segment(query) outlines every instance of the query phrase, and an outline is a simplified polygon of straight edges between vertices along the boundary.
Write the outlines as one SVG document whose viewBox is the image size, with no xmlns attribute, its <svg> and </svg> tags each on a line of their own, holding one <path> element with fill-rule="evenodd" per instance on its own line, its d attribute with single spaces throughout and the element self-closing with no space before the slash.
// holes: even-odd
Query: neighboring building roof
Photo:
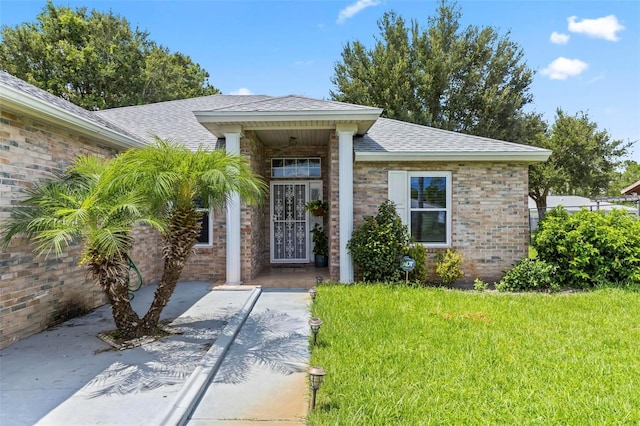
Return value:
<svg viewBox="0 0 640 426">
<path fill-rule="evenodd" d="M 517 161 L 521 160 L 546 161 L 552 151 L 541 148 L 470 135 L 384 118 L 379 118 L 367 134 L 354 140 L 354 149 L 356 153 L 356 160 L 377 161 L 388 161 L 392 159 L 408 161 L 504 160 L 510 160 Z"/>
<path fill-rule="evenodd" d="M 602 209 L 600 210 L 623 209 L 634 211 L 636 209 L 607 202 L 602 201 L 598 203 L 598 202 L 585 197 L 575 196 L 547 196 L 547 208 L 551 209 L 558 206 L 562 206 L 569 211 L 577 211 L 582 208 L 586 208 L 591 210 Z M 528 199 L 528 205 L 529 209 L 536 209 L 536 203 L 530 196 Z"/>
<path fill-rule="evenodd" d="M 635 194 L 640 195 L 640 181 L 638 181 L 621 190 L 621 194 L 630 195 Z"/>
<path fill-rule="evenodd" d="M 127 148 L 144 146 L 143 141 L 116 124 L 103 119 L 93 112 L 84 109 L 66 100 L 51 94 L 3 71 L 0 71 L 0 99 L 5 107 L 57 121 L 63 121 L 67 127 L 71 127 L 83 134 L 105 141 L 117 146 Z"/>
</svg>

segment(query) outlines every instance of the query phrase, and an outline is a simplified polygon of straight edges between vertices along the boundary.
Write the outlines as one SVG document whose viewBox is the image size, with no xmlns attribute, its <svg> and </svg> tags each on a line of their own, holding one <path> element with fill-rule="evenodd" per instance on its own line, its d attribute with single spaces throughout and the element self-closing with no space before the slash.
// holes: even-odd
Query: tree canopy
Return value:
<svg viewBox="0 0 640 426">
<path fill-rule="evenodd" d="M 13 27 L 1 26 L 2 42 L 0 46 L 0 68 L 13 75 L 89 110 L 95 110 L 215 94 L 220 91 L 208 83 L 209 74 L 189 57 L 180 53 L 171 53 L 169 49 L 150 40 L 147 32 L 132 28 L 126 19 L 115 14 L 80 8 L 57 7 L 49 0 L 34 22 L 27 22 Z"/>
<path fill-rule="evenodd" d="M 461 11 L 455 2 L 440 1 L 436 16 L 429 17 L 427 27 L 422 29 L 417 21 L 407 22 L 393 12 L 386 12 L 378 22 L 380 35 L 371 49 L 359 41 L 348 42 L 344 47 L 341 61 L 335 64 L 332 82 L 337 88 L 329 93 L 334 100 L 380 107 L 384 109 L 383 116 L 454 131 L 506 140 L 515 141 L 514 124 L 520 117 L 523 107 L 533 100 L 529 88 L 534 73 L 523 60 L 524 53 L 521 47 L 509 39 L 509 34 L 501 36 L 491 27 L 468 26 L 464 29 L 460 28 Z"/>
<path fill-rule="evenodd" d="M 554 123 L 547 132 L 542 125 L 532 132 L 528 143 L 552 150 L 552 155 L 546 162 L 530 166 L 529 179 L 529 194 L 536 202 L 541 218 L 546 210 L 546 198 L 551 192 L 564 195 L 575 195 L 589 197 L 606 194 L 610 184 L 616 175 L 616 170 L 631 144 L 612 139 L 606 130 L 599 130 L 596 123 L 591 121 L 587 113 L 579 112 L 572 116 L 558 108 Z"/>
</svg>

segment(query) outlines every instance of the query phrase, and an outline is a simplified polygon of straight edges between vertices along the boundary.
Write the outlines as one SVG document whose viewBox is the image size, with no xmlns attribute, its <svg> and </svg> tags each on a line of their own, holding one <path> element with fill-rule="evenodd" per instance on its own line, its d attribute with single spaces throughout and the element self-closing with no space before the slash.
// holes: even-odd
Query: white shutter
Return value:
<svg viewBox="0 0 640 426">
<path fill-rule="evenodd" d="M 403 224 L 408 225 L 408 218 L 409 210 L 407 204 L 408 189 L 407 176 L 407 171 L 402 171 L 390 170 L 388 173 L 388 199 L 394 202 L 398 214 L 401 218 Z"/>
</svg>

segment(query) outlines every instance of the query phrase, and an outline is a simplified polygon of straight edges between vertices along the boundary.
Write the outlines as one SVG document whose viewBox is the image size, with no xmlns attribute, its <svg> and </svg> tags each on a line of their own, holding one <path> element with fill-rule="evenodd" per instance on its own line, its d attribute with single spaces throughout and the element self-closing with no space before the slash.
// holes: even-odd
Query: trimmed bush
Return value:
<svg viewBox="0 0 640 426">
<path fill-rule="evenodd" d="M 379 206 L 377 216 L 365 216 L 364 223 L 353 232 L 351 240 L 347 244 L 358 272 L 362 275 L 363 280 L 369 282 L 397 282 L 401 280 L 400 260 L 406 251 L 409 241 L 409 235 L 407 226 L 402 224 L 401 218 L 398 216 L 393 202 L 388 200 Z"/>
<path fill-rule="evenodd" d="M 509 291 L 513 292 L 522 291 L 540 291 L 549 290 L 556 291 L 561 289 L 556 280 L 556 267 L 549 263 L 536 259 L 524 258 L 507 272 L 500 282 L 496 283 L 495 288 L 499 291 L 504 292 Z"/>
<path fill-rule="evenodd" d="M 556 266 L 556 276 L 557 284 L 562 287 L 589 288 L 600 286 L 626 286 L 640 283 L 640 221 L 621 210 L 591 212 L 585 209 L 571 215 L 562 207 L 558 207 L 546 214 L 533 236 L 533 245 L 537 253 L 537 258 Z"/>
<path fill-rule="evenodd" d="M 436 274 L 440 277 L 441 281 L 444 285 L 450 285 L 454 283 L 464 275 L 461 266 L 463 262 L 463 254 L 454 249 L 448 249 L 443 253 L 441 252 L 437 254 L 437 260 L 435 270 Z"/>
</svg>

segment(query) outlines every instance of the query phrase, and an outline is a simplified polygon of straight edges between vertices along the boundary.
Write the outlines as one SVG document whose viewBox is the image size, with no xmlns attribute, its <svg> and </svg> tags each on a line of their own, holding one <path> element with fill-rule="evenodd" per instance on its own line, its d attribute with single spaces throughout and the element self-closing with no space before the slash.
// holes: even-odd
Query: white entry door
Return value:
<svg viewBox="0 0 640 426">
<path fill-rule="evenodd" d="M 286 182 L 271 182 L 271 263 L 304 263 L 309 262 L 309 236 L 308 213 L 304 210 L 309 196 L 309 182 L 300 182 L 288 181 Z"/>
</svg>

